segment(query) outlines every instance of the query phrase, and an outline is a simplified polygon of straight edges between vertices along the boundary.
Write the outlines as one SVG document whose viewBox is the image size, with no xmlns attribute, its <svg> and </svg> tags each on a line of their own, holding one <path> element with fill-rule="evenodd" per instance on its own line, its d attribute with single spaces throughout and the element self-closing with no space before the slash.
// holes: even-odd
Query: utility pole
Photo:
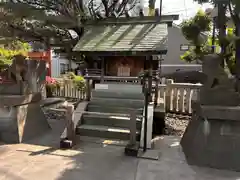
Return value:
<svg viewBox="0 0 240 180">
<path fill-rule="evenodd" d="M 160 0 L 160 6 L 159 15 L 161 18 L 162 14 L 162 10 L 163 0 Z"/>
</svg>

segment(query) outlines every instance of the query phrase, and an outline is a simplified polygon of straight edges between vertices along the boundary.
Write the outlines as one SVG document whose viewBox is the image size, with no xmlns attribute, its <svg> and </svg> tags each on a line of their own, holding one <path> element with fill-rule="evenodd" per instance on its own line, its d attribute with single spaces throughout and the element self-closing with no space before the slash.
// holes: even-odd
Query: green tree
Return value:
<svg viewBox="0 0 240 180">
<path fill-rule="evenodd" d="M 229 47 L 231 47 L 230 49 L 235 52 L 234 59 L 234 61 L 231 57 L 229 61 L 228 57 L 226 57 L 227 64 L 229 64 L 229 62 L 234 62 L 235 75 L 237 78 L 238 85 L 240 88 L 240 38 L 238 38 L 240 35 L 240 1 L 238 0 L 193 0 L 199 3 L 211 3 L 215 5 L 215 7 L 218 7 L 217 28 L 218 26 L 219 32 L 219 38 L 220 44 L 222 47 L 224 52 L 227 47 L 229 52 Z M 226 22 L 228 20 L 226 17 L 226 13 L 230 12 L 230 19 L 233 23 L 235 27 L 234 28 L 234 34 L 233 32 L 229 38 L 229 36 L 225 38 L 225 34 Z"/>
<path fill-rule="evenodd" d="M 0 3 L 0 37 L 7 37 L 15 39 L 22 40 L 26 42 L 31 41 L 37 41 L 42 43 L 48 47 L 52 45 L 63 47 L 66 52 L 70 53 L 73 46 L 77 43 L 83 32 L 85 23 L 87 19 L 101 19 L 107 17 L 118 17 L 124 14 L 128 10 L 132 9 L 137 4 L 137 0 L 103 0 L 99 1 L 91 0 L 84 4 L 82 0 L 9 0 L 5 0 Z"/>
<path fill-rule="evenodd" d="M 214 44 L 212 44 L 212 38 L 209 34 L 211 29 L 212 24 L 211 19 L 207 14 L 200 10 L 194 17 L 186 21 L 185 21 L 181 24 L 182 32 L 186 39 L 190 41 L 191 45 L 192 45 L 189 50 L 184 53 L 181 57 L 182 60 L 189 62 L 191 62 L 195 60 L 201 60 L 204 55 L 212 53 L 212 47 L 214 47 L 215 51 L 215 53 L 218 53 L 225 58 L 225 61 L 230 72 L 235 75 L 236 73 L 236 60 L 234 56 L 235 52 L 235 43 L 234 43 L 237 38 L 234 34 L 234 30 L 230 28 L 227 28 L 227 33 L 223 40 L 222 38 L 222 43 L 224 43 L 225 48 L 224 52 L 220 51 L 221 43 L 219 38 L 216 39 Z"/>
<path fill-rule="evenodd" d="M 4 39 L 1 39 L 0 42 L 1 42 L 0 49 L 0 69 L 4 69 L 5 68 L 12 63 L 13 57 L 19 55 L 27 56 L 27 53 L 31 48 L 28 43 L 24 43 L 20 41 L 12 41 Z M 7 42 L 7 44 L 3 44 L 6 42 Z"/>
<path fill-rule="evenodd" d="M 211 19 L 201 10 L 199 10 L 196 15 L 192 18 L 183 22 L 182 22 L 181 26 L 182 32 L 185 38 L 190 42 L 192 46 L 191 46 L 189 51 L 185 52 L 183 56 L 181 56 L 182 59 L 188 62 L 189 62 L 200 59 L 204 54 L 208 54 L 210 52 L 207 39 L 205 34 L 202 34 L 211 30 Z"/>
</svg>

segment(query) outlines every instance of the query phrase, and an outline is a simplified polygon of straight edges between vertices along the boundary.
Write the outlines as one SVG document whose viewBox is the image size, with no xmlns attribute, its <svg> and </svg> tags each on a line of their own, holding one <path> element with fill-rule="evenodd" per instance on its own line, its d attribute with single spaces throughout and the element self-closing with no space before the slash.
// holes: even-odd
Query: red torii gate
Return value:
<svg viewBox="0 0 240 180">
<path fill-rule="evenodd" d="M 47 67 L 47 76 L 51 76 L 51 49 L 48 50 L 43 52 L 28 52 L 28 57 L 32 59 L 38 60 L 42 60 L 46 61 Z"/>
</svg>

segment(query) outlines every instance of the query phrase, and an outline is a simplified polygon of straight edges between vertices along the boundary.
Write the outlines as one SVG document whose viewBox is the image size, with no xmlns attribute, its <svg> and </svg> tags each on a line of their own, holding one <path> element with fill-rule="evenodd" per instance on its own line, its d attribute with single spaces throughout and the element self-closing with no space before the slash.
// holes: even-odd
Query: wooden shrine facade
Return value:
<svg viewBox="0 0 240 180">
<path fill-rule="evenodd" d="M 138 76 L 140 72 L 150 68 L 154 70 L 158 69 L 158 61 L 153 60 L 153 55 L 165 55 L 167 52 L 168 26 L 171 26 L 173 21 L 178 19 L 178 15 L 168 15 L 160 17 L 156 16 L 150 17 L 134 17 L 113 19 L 111 18 L 99 21 L 89 21 L 86 26 L 86 29 L 83 36 L 73 50 L 85 54 L 87 67 L 89 70 L 89 74 L 93 73 L 92 69 L 95 69 L 95 74 L 99 73 L 103 76 L 115 76 L 134 77 Z"/>
</svg>

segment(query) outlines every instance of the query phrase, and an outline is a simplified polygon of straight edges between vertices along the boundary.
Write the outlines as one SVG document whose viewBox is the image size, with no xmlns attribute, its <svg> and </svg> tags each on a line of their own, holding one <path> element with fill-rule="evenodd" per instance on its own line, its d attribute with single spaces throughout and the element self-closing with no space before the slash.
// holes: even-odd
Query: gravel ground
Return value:
<svg viewBox="0 0 240 180">
<path fill-rule="evenodd" d="M 51 119 L 60 120 L 64 120 L 65 118 L 65 112 L 61 112 L 52 110 L 48 108 L 44 108 L 43 111 L 49 121 Z"/>
<path fill-rule="evenodd" d="M 189 121 L 191 118 L 191 116 L 186 116 L 174 114 L 169 114 L 171 113 L 167 114 L 166 118 L 165 119 L 165 126 L 166 124 L 165 131 L 165 135 L 171 135 L 182 136 L 187 126 Z"/>
<path fill-rule="evenodd" d="M 54 111 L 54 109 L 46 107 L 45 108 L 44 106 L 43 111 L 49 121 L 49 119 L 64 120 L 65 118 L 65 113 L 64 111 L 60 112 L 62 111 Z M 66 101 L 69 103 L 75 105 L 73 104 L 77 103 L 77 99 L 74 99 L 66 98 Z M 59 108 L 55 108 L 58 109 L 62 109 L 60 106 Z"/>
</svg>

